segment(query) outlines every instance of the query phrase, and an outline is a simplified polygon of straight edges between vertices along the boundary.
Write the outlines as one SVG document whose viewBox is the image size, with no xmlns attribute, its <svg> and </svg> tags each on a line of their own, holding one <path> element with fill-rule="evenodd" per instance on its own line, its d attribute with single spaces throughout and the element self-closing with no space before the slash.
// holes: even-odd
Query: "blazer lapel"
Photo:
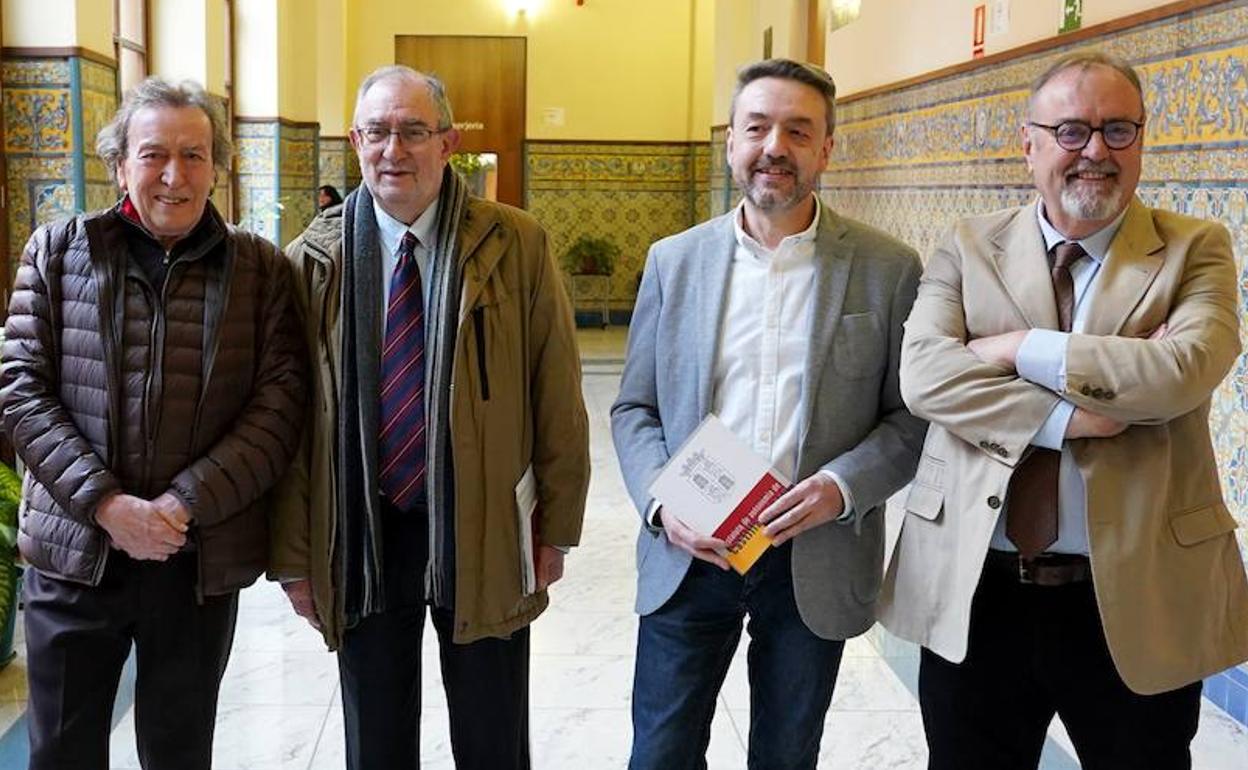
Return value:
<svg viewBox="0 0 1248 770">
<path fill-rule="evenodd" d="M 1137 198 L 1132 200 L 1118 232 L 1113 239 L 1093 289 L 1082 330 L 1085 334 L 1116 335 L 1158 274 L 1164 261 L 1161 253 L 1165 246 L 1154 226 L 1149 210 Z"/>
<path fill-rule="evenodd" d="M 734 221 L 735 210 L 722 219 L 722 227 L 714 234 L 702 241 L 697 252 L 697 306 L 693 317 L 697 327 L 694 331 L 697 367 L 697 398 L 699 416 L 705 416 L 711 409 L 715 359 L 736 245 Z"/>
<path fill-rule="evenodd" d="M 838 328 L 854 256 L 855 244 L 847 238 L 848 228 L 837 215 L 824 204 L 815 243 L 815 282 L 802 391 L 802 408 L 798 463 L 801 468 L 801 449 L 813 418 L 815 405 L 813 395 L 818 392 L 819 380 L 832 349 L 834 336 Z"/>
<path fill-rule="evenodd" d="M 994 263 L 1003 288 L 1031 328 L 1058 329 L 1058 321 L 1055 297 L 1047 257 L 1047 252 L 1033 205 L 1022 206 L 1010 221 L 993 235 Z"/>
</svg>

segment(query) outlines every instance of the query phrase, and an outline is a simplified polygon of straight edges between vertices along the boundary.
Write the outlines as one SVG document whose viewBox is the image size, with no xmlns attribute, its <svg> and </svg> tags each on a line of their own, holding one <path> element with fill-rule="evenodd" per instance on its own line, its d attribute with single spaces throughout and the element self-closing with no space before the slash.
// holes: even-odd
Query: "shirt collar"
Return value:
<svg viewBox="0 0 1248 770">
<path fill-rule="evenodd" d="M 738 244 L 757 256 L 772 253 L 744 230 L 744 199 L 737 207 L 733 220 L 735 236 Z M 779 251 L 791 243 L 800 243 L 815 240 L 822 213 L 822 204 L 818 194 L 812 193 L 815 203 L 814 215 L 810 224 L 805 230 L 785 237 L 780 243 L 775 251 Z"/>
<path fill-rule="evenodd" d="M 417 218 L 410 227 L 391 216 L 378 205 L 373 205 L 381 241 L 391 253 L 397 254 L 404 235 L 410 231 L 415 236 L 422 247 L 431 252 L 437 218 L 438 202 L 436 198 Z"/>
<path fill-rule="evenodd" d="M 1103 263 L 1113 239 L 1119 229 L 1126 214 L 1126 207 L 1110 224 L 1082 239 L 1076 240 L 1084 249 L 1088 256 L 1099 264 Z M 1047 252 L 1051 252 L 1055 246 L 1070 239 L 1061 234 L 1047 219 L 1044 207 L 1043 199 L 1037 199 L 1036 214 L 1044 239 Z"/>
</svg>

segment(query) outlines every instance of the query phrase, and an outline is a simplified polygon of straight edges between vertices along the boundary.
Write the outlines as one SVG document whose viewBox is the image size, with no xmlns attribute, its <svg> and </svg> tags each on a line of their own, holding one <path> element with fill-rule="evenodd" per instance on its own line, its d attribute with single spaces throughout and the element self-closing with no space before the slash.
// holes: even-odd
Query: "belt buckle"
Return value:
<svg viewBox="0 0 1248 770">
<path fill-rule="evenodd" d="M 1019 583 L 1029 585 L 1034 583 L 1031 560 L 1019 554 L 1018 557 L 1018 575 Z"/>
</svg>

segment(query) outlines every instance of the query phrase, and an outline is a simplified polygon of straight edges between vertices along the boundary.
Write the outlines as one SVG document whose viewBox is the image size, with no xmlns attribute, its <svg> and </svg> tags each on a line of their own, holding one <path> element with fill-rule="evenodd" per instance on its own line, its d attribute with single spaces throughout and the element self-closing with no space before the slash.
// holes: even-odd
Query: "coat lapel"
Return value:
<svg viewBox="0 0 1248 770">
<path fill-rule="evenodd" d="M 1020 208 L 1012 219 L 993 236 L 994 262 L 999 278 L 1006 293 L 1032 328 L 1058 329 L 1058 322 L 1056 304 L 1043 236 L 1036 218 L 1034 203 Z"/>
<path fill-rule="evenodd" d="M 715 360 L 733 260 L 737 244 L 735 234 L 734 219 L 737 215 L 735 210 L 722 219 L 722 226 L 709 237 L 702 241 L 697 253 L 697 304 L 693 317 L 698 325 L 693 336 L 696 347 L 699 416 L 706 415 L 711 410 Z"/>
<path fill-rule="evenodd" d="M 806 363 L 802 389 L 801 440 L 803 444 L 814 414 L 815 402 L 814 394 L 819 392 L 819 380 L 832 349 L 834 336 L 838 328 L 854 256 L 855 243 L 847 238 L 848 228 L 838 215 L 824 204 L 815 243 L 815 285 L 810 319 Z M 799 469 L 801 460 L 799 449 Z"/>
<path fill-rule="evenodd" d="M 1082 330 L 1084 333 L 1097 335 L 1117 335 L 1156 277 L 1164 261 L 1161 253 L 1165 245 L 1156 230 L 1149 210 L 1137 199 L 1132 200 L 1118 232 L 1113 239 L 1090 298 Z"/>
</svg>

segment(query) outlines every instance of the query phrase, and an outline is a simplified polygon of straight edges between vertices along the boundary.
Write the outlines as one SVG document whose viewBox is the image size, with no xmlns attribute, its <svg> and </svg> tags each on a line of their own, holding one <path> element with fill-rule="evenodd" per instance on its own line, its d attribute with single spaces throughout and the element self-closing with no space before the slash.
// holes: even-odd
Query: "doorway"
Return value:
<svg viewBox="0 0 1248 770">
<path fill-rule="evenodd" d="M 396 35 L 395 62 L 437 76 L 446 86 L 461 139 L 459 152 L 478 156 L 462 165 L 482 168 L 482 191 L 494 188 L 498 201 L 519 207 L 523 205 L 523 149 L 525 130 L 527 40 L 520 37 Z"/>
</svg>

